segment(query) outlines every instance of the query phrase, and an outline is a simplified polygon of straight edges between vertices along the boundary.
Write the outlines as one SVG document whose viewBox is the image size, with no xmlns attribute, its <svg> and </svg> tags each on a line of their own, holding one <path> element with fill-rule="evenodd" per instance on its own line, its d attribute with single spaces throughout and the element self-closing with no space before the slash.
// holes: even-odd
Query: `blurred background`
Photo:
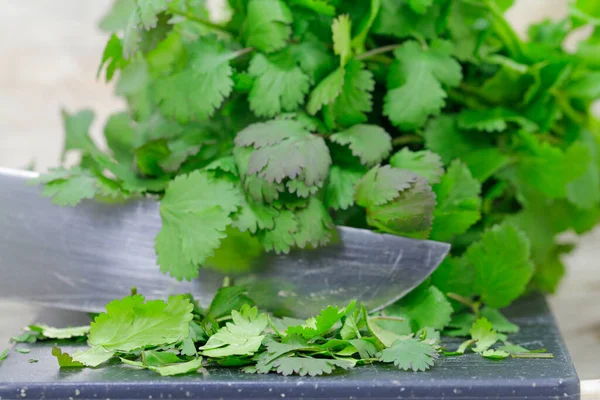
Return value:
<svg viewBox="0 0 600 400">
<path fill-rule="evenodd" d="M 58 164 L 63 141 L 62 123 L 60 115 L 61 107 L 73 112 L 83 108 L 92 108 L 97 115 L 92 129 L 94 138 L 102 144 L 101 128 L 107 115 L 124 107 L 113 94 L 113 88 L 96 79 L 96 73 L 107 37 L 96 26 L 111 4 L 112 0 L 3 0 L 0 15 L 0 77 L 0 167 L 21 168 L 31 167 L 38 172 Z M 559 291 L 550 301 L 576 366 L 582 379 L 599 378 L 600 338 L 600 228 L 580 240 L 579 248 L 567 257 L 568 274 Z M 509 18 L 520 34 L 525 35 L 529 24 L 548 18 L 557 19 L 566 14 L 568 0 L 517 0 L 516 5 L 509 10 Z M 0 350 L 20 328 L 32 322 L 36 311 L 34 307 L 0 301 Z"/>
</svg>

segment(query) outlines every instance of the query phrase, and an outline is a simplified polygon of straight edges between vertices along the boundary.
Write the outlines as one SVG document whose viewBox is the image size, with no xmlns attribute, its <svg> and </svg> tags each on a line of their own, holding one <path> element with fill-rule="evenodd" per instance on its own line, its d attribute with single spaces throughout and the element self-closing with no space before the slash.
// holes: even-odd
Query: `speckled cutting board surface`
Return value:
<svg viewBox="0 0 600 400">
<path fill-rule="evenodd" d="M 554 359 L 509 359 L 501 361 L 486 360 L 475 354 L 458 357 L 442 357 L 432 370 L 420 373 L 402 372 L 392 366 L 368 366 L 323 377 L 285 377 L 274 374 L 264 375 L 247 375 L 235 369 L 210 369 L 208 373 L 165 378 L 146 370 L 139 370 L 118 364 L 95 369 L 82 369 L 60 370 L 50 351 L 52 343 L 30 345 L 31 354 L 12 353 L 0 366 L 0 399 L 127 399 L 180 399 L 191 398 L 214 399 L 329 399 L 435 399 L 439 398 L 460 399 L 492 398 L 497 399 L 579 399 L 579 380 L 555 323 L 542 296 L 532 296 L 520 301 L 507 311 L 507 316 L 522 328 L 520 333 L 511 336 L 511 341 L 530 348 L 545 348 L 554 354 Z M 73 313 L 45 310 L 38 321 L 63 326 L 80 324 L 82 316 Z M 74 351 L 77 346 L 63 345 L 64 350 Z M 452 350 L 458 341 L 446 342 Z M 38 363 L 29 363 L 28 359 L 37 359 Z"/>
</svg>

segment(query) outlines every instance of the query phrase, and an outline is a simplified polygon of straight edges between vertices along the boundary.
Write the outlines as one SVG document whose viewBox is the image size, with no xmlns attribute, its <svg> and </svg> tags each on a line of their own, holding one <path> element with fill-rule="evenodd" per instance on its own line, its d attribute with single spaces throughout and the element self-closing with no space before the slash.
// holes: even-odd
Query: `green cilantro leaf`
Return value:
<svg viewBox="0 0 600 400">
<path fill-rule="evenodd" d="M 488 320 L 492 325 L 493 329 L 498 332 L 505 333 L 515 333 L 519 332 L 519 326 L 509 321 L 499 310 L 489 307 L 485 307 L 480 311 L 480 315 Z"/>
<path fill-rule="evenodd" d="M 481 182 L 485 181 L 510 162 L 510 158 L 502 153 L 499 149 L 495 148 L 487 139 L 478 134 L 474 135 L 470 132 L 461 131 L 458 126 L 457 119 L 453 116 L 445 115 L 429 122 L 426 127 L 424 134 L 426 145 L 429 149 L 439 155 L 446 164 L 450 164 L 454 159 L 458 158 L 466 164 L 469 168 L 473 177 Z"/>
<path fill-rule="evenodd" d="M 417 3 L 430 1 L 428 0 L 381 0 L 381 9 L 373 25 L 373 30 L 375 34 L 405 38 L 412 36 L 417 36 L 432 39 L 437 37 L 437 20 L 441 13 L 440 7 L 436 5 L 434 9 L 429 8 L 428 12 L 424 14 L 417 13 L 411 3 L 415 4 L 417 8 L 421 8 Z"/>
<path fill-rule="evenodd" d="M 268 205 L 258 202 L 251 198 L 246 198 L 242 203 L 239 213 L 234 216 L 233 221 L 233 226 L 243 232 L 248 231 L 254 235 L 259 230 L 269 230 L 274 228 L 275 219 L 279 213 L 276 209 Z"/>
<path fill-rule="evenodd" d="M 290 4 L 306 8 L 311 10 L 317 13 L 328 16 L 334 16 L 336 11 L 333 5 L 329 4 L 330 0 L 290 0 Z"/>
<path fill-rule="evenodd" d="M 21 334 L 14 336 L 13 335 L 10 339 L 11 342 L 20 343 L 35 343 L 40 339 L 41 332 L 38 331 L 40 330 L 31 329 L 34 327 L 30 327 L 27 329 Z"/>
<path fill-rule="evenodd" d="M 197 171 L 186 176 L 180 176 L 172 181 L 160 205 L 160 212 L 163 225 L 156 239 L 156 250 L 161 271 L 170 273 L 174 277 L 178 279 L 191 279 L 198 275 L 197 265 L 202 264 L 219 246 L 220 242 L 225 236 L 224 232 L 227 226 L 232 223 L 231 215 L 236 211 L 242 202 L 240 194 L 234 185 L 224 180 L 214 180 L 205 172 Z"/>
<path fill-rule="evenodd" d="M 204 356 L 215 358 L 225 357 L 235 355 L 252 355 L 258 351 L 264 338 L 263 332 L 268 324 L 268 318 L 266 314 L 259 314 L 256 307 L 251 308 L 247 303 L 239 311 L 232 311 L 231 315 L 233 322 L 229 322 L 209 339 L 205 345 L 199 348 Z"/>
<path fill-rule="evenodd" d="M 264 252 L 264 250 L 258 238 L 247 231 L 242 233 L 232 225 L 225 232 L 226 237 L 221 242 L 219 248 L 215 250 L 214 254 L 205 261 L 204 265 L 225 274 L 230 274 L 235 275 L 251 271 L 256 262 Z"/>
<path fill-rule="evenodd" d="M 154 100 L 165 115 L 172 116 L 182 123 L 191 120 L 207 120 L 230 94 L 233 88 L 232 71 L 229 61 L 238 56 L 238 52 L 229 50 L 221 43 L 213 39 L 202 39 L 189 46 L 187 63 L 182 70 L 171 75 L 157 79 L 153 86 L 153 96 Z"/>
<path fill-rule="evenodd" d="M 291 29 L 289 25 L 293 21 L 292 13 L 283 0 L 249 0 L 247 6 L 247 11 L 243 34 L 246 45 L 268 53 L 278 50 L 284 47 L 291 33 Z"/>
<path fill-rule="evenodd" d="M 314 197 L 310 197 L 306 207 L 295 212 L 295 218 L 298 224 L 298 228 L 294 235 L 295 244 L 300 248 L 304 248 L 309 245 L 315 248 L 329 243 L 332 236 L 334 225 L 329 214 L 321 201 Z"/>
<path fill-rule="evenodd" d="M 121 358 L 121 361 L 125 364 L 140 368 L 146 368 L 158 373 L 162 376 L 170 376 L 186 374 L 196 371 L 202 367 L 202 358 L 198 357 L 188 361 L 185 361 L 180 358 L 174 353 L 167 351 L 143 351 L 141 354 L 142 361 L 138 361 Z"/>
<path fill-rule="evenodd" d="M 481 353 L 487 350 L 497 342 L 497 333 L 493 330 L 490 322 L 485 318 L 478 318 L 474 323 L 470 331 L 472 339 L 476 340 L 476 345 L 472 350 L 476 352 Z"/>
<path fill-rule="evenodd" d="M 304 97 L 309 89 L 309 78 L 296 63 L 289 52 L 283 52 L 268 56 L 257 54 L 251 60 L 248 73 L 255 79 L 249 95 L 250 108 L 257 116 L 272 117 L 284 111 L 295 111 L 304 102 Z"/>
<path fill-rule="evenodd" d="M 395 168 L 410 170 L 410 171 L 427 179 L 427 180 L 430 185 L 434 185 L 440 181 L 440 177 L 444 174 L 443 164 L 439 155 L 427 150 L 419 151 L 414 152 L 405 147 L 400 151 L 394 154 L 390 159 L 390 165 Z"/>
<path fill-rule="evenodd" d="M 146 350 L 141 352 L 142 361 L 144 365 L 149 366 L 159 366 L 161 365 L 177 363 L 181 361 L 177 354 L 169 351 L 162 351 Z"/>
<path fill-rule="evenodd" d="M 70 169 L 58 168 L 52 169 L 47 173 L 31 181 L 31 183 L 41 183 L 45 185 L 42 191 L 42 196 L 47 197 L 52 197 L 54 203 L 60 205 L 68 205 L 73 206 L 85 199 L 91 199 L 97 196 L 119 197 L 121 193 L 116 183 L 109 179 L 79 167 L 74 167 Z"/>
<path fill-rule="evenodd" d="M 90 330 L 90 325 L 83 326 L 60 328 L 51 327 L 42 323 L 37 325 L 33 325 L 29 327 L 31 330 L 39 332 L 43 338 L 52 339 L 69 339 L 74 338 L 83 337 L 87 336 Z"/>
<path fill-rule="evenodd" d="M 315 376 L 332 373 L 337 368 L 348 369 L 353 368 L 356 362 L 352 359 L 325 359 L 315 358 L 293 357 L 283 357 L 273 361 L 273 368 L 276 368 L 276 372 L 286 376 L 288 375 L 297 374 L 301 376 Z"/>
<path fill-rule="evenodd" d="M 131 14 L 134 10 L 136 6 L 136 0 L 117 0 L 114 1 L 110 10 L 102 19 L 99 24 L 99 28 L 103 31 L 108 33 L 112 33 L 120 31 L 124 29 Z"/>
<path fill-rule="evenodd" d="M 193 306 L 184 296 L 171 296 L 167 302 L 159 300 L 146 301 L 142 295 L 135 295 L 113 301 L 106 306 L 106 313 L 99 314 L 92 323 L 89 335 L 89 344 L 94 347 L 101 347 L 108 351 L 127 352 L 150 346 L 157 346 L 178 343 L 189 335 L 189 323 L 193 317 L 192 312 Z"/>
<path fill-rule="evenodd" d="M 526 353 L 530 353 L 531 351 L 521 346 L 513 344 L 508 344 L 498 348 L 498 350 L 506 352 L 510 354 Z"/>
<path fill-rule="evenodd" d="M 120 70 L 126 66 L 127 62 L 124 57 L 123 53 L 123 49 L 121 41 L 117 36 L 113 34 L 107 43 L 104 50 L 100 66 L 98 67 L 97 77 L 99 77 L 104 67 L 106 66 L 105 79 L 107 82 L 111 81 L 116 71 Z"/>
<path fill-rule="evenodd" d="M 435 40 L 429 50 L 425 50 L 416 42 L 410 40 L 394 51 L 396 59 L 390 69 L 388 77 L 388 92 L 386 96 L 383 113 L 390 118 L 393 124 L 404 130 L 410 130 L 422 127 L 430 115 L 438 115 L 445 104 L 446 92 L 442 86 L 455 87 L 460 83 L 462 76 L 460 64 L 451 57 L 452 49 L 451 43 L 439 40 Z"/>
<path fill-rule="evenodd" d="M 442 292 L 434 286 L 421 286 L 396 303 L 386 309 L 387 314 L 393 316 L 401 317 L 410 322 L 413 333 L 425 328 L 431 328 L 440 330 L 446 327 L 450 321 L 453 310 L 451 305 Z"/>
<path fill-rule="evenodd" d="M 379 360 L 386 363 L 392 363 L 400 369 L 406 371 L 425 371 L 431 368 L 439 355 L 432 345 L 412 338 L 402 340 L 398 340 L 390 347 L 382 351 L 379 356 Z"/>
<path fill-rule="evenodd" d="M 77 351 L 73 353 L 72 358 L 75 362 L 80 363 L 88 367 L 96 367 L 106 362 L 114 357 L 116 351 L 108 350 L 101 346 L 94 346 L 84 351 Z"/>
<path fill-rule="evenodd" d="M 351 22 L 348 15 L 341 15 L 333 21 L 332 29 L 333 35 L 333 45 L 335 54 L 340 56 L 340 60 L 342 67 L 346 65 L 352 56 L 351 35 Z"/>
<path fill-rule="evenodd" d="M 332 329 L 335 324 L 339 322 L 345 314 L 345 309 L 340 310 L 338 307 L 328 306 L 327 308 L 323 309 L 317 317 L 309 319 L 302 325 L 288 327 L 286 331 L 286 335 L 293 335 L 295 334 L 300 335 L 307 339 L 310 339 L 322 336 L 326 334 Z"/>
<path fill-rule="evenodd" d="M 334 102 L 327 107 L 326 113 L 331 113 L 338 124 L 344 126 L 349 126 L 367 121 L 366 113 L 371 112 L 373 105 L 371 92 L 374 90 L 375 82 L 372 74 L 361 61 L 351 60 L 345 67 L 344 84 L 341 92 Z"/>
<path fill-rule="evenodd" d="M 61 352 L 63 351 L 55 345 L 53 345 L 51 352 L 52 355 L 56 357 L 60 368 L 85 367 L 81 362 L 74 361 L 72 357 L 69 354 Z M 1 356 L 0 359 L 1 362 Z"/>
<path fill-rule="evenodd" d="M 473 313 L 467 312 L 462 312 L 464 313 L 454 314 L 448 326 L 451 329 L 446 329 L 444 332 L 445 335 L 453 337 L 465 337 L 470 335 L 470 331 L 472 326 L 476 319 Z"/>
<path fill-rule="evenodd" d="M 566 188 L 568 200 L 579 208 L 590 209 L 596 206 L 600 201 L 600 162 L 599 153 L 600 147 L 589 130 L 584 130 L 581 135 L 582 141 L 577 143 L 577 145 L 586 147 L 590 156 L 590 160 L 586 170 L 580 177 L 569 182 Z"/>
<path fill-rule="evenodd" d="M 364 207 L 383 205 L 393 200 L 398 197 L 400 193 L 410 188 L 417 179 L 416 175 L 412 173 L 390 168 L 389 166 L 380 167 L 376 166 L 369 171 L 357 184 L 355 196 L 358 204 Z"/>
<path fill-rule="evenodd" d="M 332 104 L 341 93 L 344 87 L 344 82 L 346 73 L 346 69 L 339 67 L 320 82 L 311 94 L 307 106 L 307 111 L 314 116 L 324 105 Z"/>
<path fill-rule="evenodd" d="M 144 1 L 136 1 L 136 6 L 133 12 L 138 15 L 141 22 L 145 29 L 155 28 L 158 21 L 157 15 L 162 12 L 166 10 L 169 4 L 173 0 L 148 0 Z"/>
<path fill-rule="evenodd" d="M 538 128 L 536 124 L 528 120 L 518 113 L 509 109 L 499 107 L 490 109 L 484 111 L 480 110 L 464 110 L 458 117 L 458 123 L 461 128 L 468 129 L 473 129 L 488 132 L 501 132 L 507 130 L 509 121 L 515 123 L 526 130 L 533 131 Z"/>
<path fill-rule="evenodd" d="M 193 306 L 184 296 L 171 296 L 167 302 L 159 300 L 144 302 L 144 297 L 139 294 L 110 302 L 106 307 L 107 312 L 98 315 L 91 325 L 88 342 L 91 347 L 84 351 L 78 351 L 73 354 L 73 360 L 90 367 L 95 367 L 109 360 L 118 352 L 129 352 L 147 347 L 175 344 L 185 339 L 189 333 L 189 323 L 193 317 Z"/>
<path fill-rule="evenodd" d="M 519 161 L 512 172 L 512 179 L 522 192 L 534 188 L 550 198 L 563 198 L 567 196 L 567 185 L 585 174 L 590 162 L 591 156 L 587 146 L 576 143 L 565 151 L 546 142 L 541 143 L 536 137 L 531 134 L 521 131 L 520 136 L 523 140 L 524 148 L 519 157 Z"/>
<path fill-rule="evenodd" d="M 428 238 L 432 225 L 434 208 L 436 203 L 435 196 L 425 178 L 416 175 L 409 171 L 387 167 L 375 167 L 356 184 L 355 198 L 358 204 L 366 208 L 368 224 L 382 231 L 403 236 L 418 238 Z"/>
<path fill-rule="evenodd" d="M 308 197 L 316 194 L 323 185 L 324 183 L 320 182 L 312 186 L 306 185 L 303 181 L 297 180 L 288 180 L 285 185 L 289 193 L 295 194 L 299 197 L 304 198 L 308 198 Z"/>
<path fill-rule="evenodd" d="M 365 173 L 359 169 L 345 168 L 337 165 L 333 165 L 330 170 L 330 171 L 327 183 L 325 187 L 324 202 L 327 207 L 337 210 L 345 210 L 354 204 L 354 186 Z"/>
<path fill-rule="evenodd" d="M 510 353 L 506 352 L 507 351 L 489 349 L 482 352 L 481 351 L 481 356 L 485 358 L 496 360 L 501 360 L 506 358 L 510 356 Z"/>
<path fill-rule="evenodd" d="M 271 203 L 279 198 L 280 192 L 282 192 L 286 189 L 283 183 L 269 182 L 264 179 L 257 176 L 248 174 L 249 163 L 254 151 L 251 147 L 235 147 L 233 152 L 237 167 L 245 189 L 250 198 L 257 202 L 261 203 L 262 202 Z"/>
<path fill-rule="evenodd" d="M 241 309 L 245 304 L 252 306 L 253 302 L 247 295 L 247 289 L 237 286 L 229 286 L 220 288 L 215 295 L 208 309 L 210 315 L 215 318 L 220 318 L 231 314 L 232 311 Z"/>
<path fill-rule="evenodd" d="M 70 115 L 66 110 L 62 110 L 62 116 L 66 138 L 62 155 L 63 162 L 67 153 L 72 150 L 81 150 L 87 152 L 93 151 L 95 147 L 89 136 L 89 131 L 94 118 L 94 111 L 86 109 Z"/>
<path fill-rule="evenodd" d="M 197 358 L 189 361 L 157 366 L 150 366 L 149 369 L 160 374 L 162 376 L 170 376 L 187 374 L 199 370 L 202 366 L 202 357 Z"/>
<path fill-rule="evenodd" d="M 104 136 L 114 158 L 117 162 L 125 164 L 130 163 L 133 159 L 133 155 L 135 148 L 139 146 L 137 137 L 137 133 L 134 128 L 132 118 L 126 113 L 122 112 L 120 113 L 112 114 L 108 119 L 104 127 Z"/>
<path fill-rule="evenodd" d="M 274 221 L 274 229 L 261 231 L 259 237 L 266 251 L 275 251 L 277 254 L 282 253 L 288 253 L 295 244 L 295 239 L 294 235 L 298 230 L 298 223 L 292 211 L 288 210 L 281 210 Z"/>
<path fill-rule="evenodd" d="M 313 36 L 307 35 L 303 42 L 296 44 L 292 44 L 287 47 L 303 70 L 310 78 L 310 83 L 313 84 L 326 76 L 336 65 L 335 58 L 331 55 L 330 50 L 326 45 Z"/>
<path fill-rule="evenodd" d="M 375 358 L 379 350 L 377 346 L 375 341 L 371 338 L 366 338 L 362 337 L 364 338 L 354 339 L 349 341 L 354 348 L 356 349 L 360 356 L 363 360 Z"/>
<path fill-rule="evenodd" d="M 431 236 L 432 240 L 449 241 L 453 236 L 464 233 L 481 218 L 481 184 L 471 176 L 469 169 L 461 161 L 456 160 L 451 164 L 446 173 L 438 184 L 433 187 L 438 204 L 433 212 L 434 218 Z"/>
<path fill-rule="evenodd" d="M 416 12 L 420 14 L 424 14 L 427 12 L 428 8 L 432 6 L 434 0 L 409 0 L 408 2 L 411 8 Z"/>
<path fill-rule="evenodd" d="M 374 336 L 384 347 L 388 348 L 390 347 L 399 340 L 407 339 L 389 330 L 383 328 L 374 321 L 376 319 L 368 317 L 367 311 L 363 307 L 363 315 L 365 319 L 367 328 L 370 334 Z"/>
<path fill-rule="evenodd" d="M 266 343 L 268 358 L 267 364 L 285 355 L 287 355 L 301 351 L 311 351 L 319 348 L 318 346 L 310 345 L 307 342 L 301 335 L 293 334 L 284 337 L 281 342 L 274 341 L 270 341 Z"/>
<path fill-rule="evenodd" d="M 530 260 L 530 242 L 524 233 L 509 223 L 494 226 L 483 234 L 480 241 L 475 243 L 467 250 L 466 257 L 476 270 L 475 287 L 484 302 L 490 306 L 498 308 L 507 306 L 514 300 L 523 293 L 533 273 L 534 267 Z"/>
<path fill-rule="evenodd" d="M 365 125 L 359 124 L 343 131 L 334 134 L 329 137 L 330 140 L 341 145 L 348 145 L 353 154 L 359 158 L 362 164 L 369 166 L 379 163 L 388 156 L 392 149 L 391 136 L 381 127 L 374 125 Z"/>
<path fill-rule="evenodd" d="M 333 119 L 337 121 L 340 125 L 348 126 L 368 121 L 367 120 L 365 113 L 370 112 L 372 108 L 372 96 L 370 92 L 374 89 L 374 81 L 372 73 L 368 70 L 364 68 L 364 64 L 360 61 L 352 60 L 344 68 L 340 67 L 320 82 L 311 94 L 307 107 L 308 112 L 314 115 L 325 106 L 325 114 L 331 114 Z"/>
<path fill-rule="evenodd" d="M 471 297 L 474 291 L 475 273 L 475 269 L 470 265 L 465 257 L 446 257 L 440 265 L 434 272 L 432 276 L 432 284 L 440 289 L 444 293 L 454 293 L 466 297 Z"/>
<path fill-rule="evenodd" d="M 327 176 L 331 162 L 331 157 L 323 138 L 307 132 L 303 124 L 292 120 L 274 120 L 263 123 L 256 123 L 239 132 L 235 140 L 236 146 L 254 146 L 255 150 L 250 157 L 248 164 L 248 174 L 255 174 L 269 182 L 275 182 L 279 183 L 285 178 L 293 179 L 297 178 L 310 186 L 323 182 Z"/>
</svg>

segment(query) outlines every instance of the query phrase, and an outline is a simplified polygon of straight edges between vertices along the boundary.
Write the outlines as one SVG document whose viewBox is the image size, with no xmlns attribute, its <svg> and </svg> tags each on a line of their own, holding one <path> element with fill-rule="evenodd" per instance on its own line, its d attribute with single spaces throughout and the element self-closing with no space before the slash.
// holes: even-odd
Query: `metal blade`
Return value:
<svg viewBox="0 0 600 400">
<path fill-rule="evenodd" d="M 39 187 L 26 185 L 25 181 L 37 174 L 0 168 L 0 297 L 27 301 L 59 308 L 96 312 L 103 311 L 106 302 L 128 295 L 133 285 L 148 298 L 167 298 L 170 294 L 192 293 L 202 306 L 207 306 L 223 281 L 223 274 L 208 268 L 201 268 L 199 278 L 191 282 L 180 282 L 158 271 L 153 241 L 161 226 L 157 201 L 150 199 L 114 204 L 86 201 L 75 207 L 54 206 L 49 199 L 41 197 Z M 356 298 L 372 310 L 383 308 L 405 295 L 430 275 L 449 251 L 449 244 L 411 239 L 340 226 L 337 244 L 314 250 L 295 251 L 287 255 L 264 254 L 254 260 L 251 272 L 235 278 L 237 284 L 247 285 L 252 298 L 262 306 L 268 306 L 282 313 L 300 317 L 311 316 L 329 304 L 342 306 Z"/>
</svg>

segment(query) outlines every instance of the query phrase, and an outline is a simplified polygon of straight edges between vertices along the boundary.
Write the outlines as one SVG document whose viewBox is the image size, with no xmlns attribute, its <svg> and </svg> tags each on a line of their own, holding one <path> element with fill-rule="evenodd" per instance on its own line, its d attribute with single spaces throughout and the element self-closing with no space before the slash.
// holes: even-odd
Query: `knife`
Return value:
<svg viewBox="0 0 600 400">
<path fill-rule="evenodd" d="M 93 312 L 102 312 L 106 303 L 129 294 L 133 286 L 148 299 L 165 299 L 172 294 L 191 293 L 202 306 L 207 306 L 224 281 L 225 274 L 213 268 L 201 268 L 199 277 L 190 282 L 180 282 L 160 272 L 156 262 L 154 240 L 161 226 L 158 202 L 150 198 L 115 204 L 85 201 L 74 207 L 62 207 L 53 204 L 50 199 L 42 197 L 40 187 L 26 185 L 26 181 L 38 175 L 32 172 L 0 168 L 0 299 L 10 299 L 35 303 L 56 308 Z M 437 267 L 449 251 L 449 244 L 423 240 L 417 240 L 348 227 L 338 227 L 338 239 L 334 244 L 314 250 L 300 250 L 280 255 L 265 253 L 254 258 L 248 271 L 233 278 L 236 283 L 247 288 L 250 296 L 259 305 L 293 317 L 308 317 L 316 314 L 327 305 L 344 306 L 356 298 L 370 310 L 376 311 L 398 300 L 425 280 Z"/>
</svg>

